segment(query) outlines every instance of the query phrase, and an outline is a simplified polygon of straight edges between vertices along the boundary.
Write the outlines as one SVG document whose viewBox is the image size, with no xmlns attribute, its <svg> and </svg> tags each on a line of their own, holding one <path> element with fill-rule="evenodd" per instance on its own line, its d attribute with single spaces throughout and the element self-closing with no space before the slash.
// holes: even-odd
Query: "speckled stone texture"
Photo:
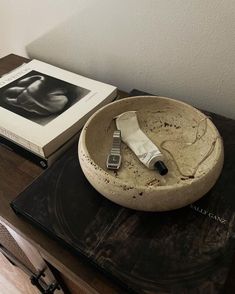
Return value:
<svg viewBox="0 0 235 294">
<path fill-rule="evenodd" d="M 82 169 L 89 182 L 104 196 L 116 203 L 129 208 L 146 211 L 164 211 L 171 210 L 185 206 L 197 200 L 209 191 L 219 177 L 223 164 L 223 142 L 216 128 L 209 118 L 199 111 L 191 106 L 182 102 L 168 98 L 155 96 L 139 96 L 120 100 L 112 103 L 97 111 L 88 121 L 82 131 L 79 143 L 79 158 Z M 126 111 L 137 111 L 138 120 L 141 128 L 147 135 L 161 150 L 165 157 L 165 162 L 169 170 L 168 174 L 163 177 L 156 172 L 146 168 L 126 145 L 122 143 L 122 165 L 119 171 L 111 171 L 106 168 L 106 159 L 112 144 L 112 135 L 116 127 L 114 117 Z"/>
</svg>

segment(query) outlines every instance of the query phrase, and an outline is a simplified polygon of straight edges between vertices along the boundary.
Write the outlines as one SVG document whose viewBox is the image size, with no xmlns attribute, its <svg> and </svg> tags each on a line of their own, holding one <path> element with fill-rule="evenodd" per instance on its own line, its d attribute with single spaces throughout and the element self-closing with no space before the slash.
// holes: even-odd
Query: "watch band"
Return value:
<svg viewBox="0 0 235 294">
<path fill-rule="evenodd" d="M 118 170 L 120 168 L 121 162 L 121 132 L 120 130 L 116 130 L 113 134 L 113 140 L 111 150 L 108 156 L 107 160 L 106 165 L 108 169 Z"/>
<path fill-rule="evenodd" d="M 121 154 L 121 132 L 120 130 L 116 130 L 115 132 L 114 130 L 113 137 L 113 141 L 111 151 L 110 153 L 112 154 L 119 155 Z"/>
</svg>

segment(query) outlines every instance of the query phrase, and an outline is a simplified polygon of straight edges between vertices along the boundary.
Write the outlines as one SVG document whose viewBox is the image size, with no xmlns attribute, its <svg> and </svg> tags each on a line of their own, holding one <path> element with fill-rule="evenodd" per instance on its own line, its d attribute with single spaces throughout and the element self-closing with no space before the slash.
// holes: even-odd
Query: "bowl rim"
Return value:
<svg viewBox="0 0 235 294">
<path fill-rule="evenodd" d="M 89 161 L 90 159 L 92 165 L 98 167 L 98 170 L 102 170 L 103 175 L 107 177 L 111 177 L 114 183 L 122 186 L 129 187 L 133 188 L 133 186 L 128 183 L 123 179 L 122 180 L 109 173 L 97 164 L 90 155 L 90 154 L 85 143 L 86 135 L 89 125 L 95 116 L 102 111 L 107 108 L 112 107 L 112 105 L 127 101 L 134 100 L 141 98 L 147 98 L 163 99 L 177 104 L 182 105 L 196 112 L 206 118 L 208 118 L 208 121 L 217 136 L 216 144 L 218 144 L 217 151 L 213 163 L 210 168 L 204 176 L 196 177 L 187 180 L 182 182 L 169 185 L 155 186 L 151 186 L 135 185 L 134 188 L 140 191 L 146 190 L 149 191 L 154 191 L 159 190 L 157 191 L 165 190 L 180 189 L 184 186 L 194 185 L 195 184 L 202 179 L 209 177 L 213 170 L 217 165 L 221 164 L 220 160 L 222 156 L 222 163 L 221 168 L 222 169 L 224 157 L 224 151 L 223 140 L 218 130 L 209 117 L 199 110 L 193 106 L 183 101 L 172 98 L 161 96 L 156 96 L 144 95 L 142 96 L 136 96 L 126 97 L 112 102 L 104 106 L 99 109 L 88 119 L 83 128 L 80 135 L 78 147 L 79 161 L 80 157 L 81 145 L 83 145 L 83 152 L 85 152 L 85 155 L 89 156 Z"/>
</svg>

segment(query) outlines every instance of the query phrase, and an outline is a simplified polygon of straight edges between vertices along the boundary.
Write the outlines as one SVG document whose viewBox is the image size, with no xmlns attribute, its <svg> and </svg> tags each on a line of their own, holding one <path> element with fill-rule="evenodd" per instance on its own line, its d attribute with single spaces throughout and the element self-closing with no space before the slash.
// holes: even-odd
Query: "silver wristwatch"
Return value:
<svg viewBox="0 0 235 294">
<path fill-rule="evenodd" d="M 111 150 L 107 158 L 107 160 L 106 165 L 108 169 L 117 170 L 120 168 L 121 162 L 121 132 L 120 130 L 116 130 L 113 134 L 113 141 Z"/>
</svg>

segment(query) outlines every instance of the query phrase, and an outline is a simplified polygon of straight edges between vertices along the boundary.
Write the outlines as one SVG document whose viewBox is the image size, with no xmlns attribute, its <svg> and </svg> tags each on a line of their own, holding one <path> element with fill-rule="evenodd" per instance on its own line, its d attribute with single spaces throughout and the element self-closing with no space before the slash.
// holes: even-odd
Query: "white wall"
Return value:
<svg viewBox="0 0 235 294">
<path fill-rule="evenodd" d="M 29 1 L 3 1 L 4 18 L 1 20 L 11 33 L 8 37 L 1 28 L 1 36 L 4 32 L 5 51 L 23 52 L 24 46 L 30 43 L 27 47 L 29 55 L 52 63 L 68 69 L 115 85 L 124 90 L 136 88 L 158 94 L 183 100 L 196 106 L 235 118 L 235 0 L 197 0 L 193 1 L 183 0 L 101 0 L 89 0 L 77 1 L 59 0 Z M 17 7 L 24 7 L 20 11 Z"/>
<path fill-rule="evenodd" d="M 38 1 L 32 0 L 0 0 L 0 38 L 1 42 L 0 49 L 0 58 L 10 53 L 14 53 L 23 56 L 27 56 L 25 46 L 30 42 L 62 22 L 76 11 L 81 9 L 88 4 L 86 0 L 42 0 Z"/>
</svg>

